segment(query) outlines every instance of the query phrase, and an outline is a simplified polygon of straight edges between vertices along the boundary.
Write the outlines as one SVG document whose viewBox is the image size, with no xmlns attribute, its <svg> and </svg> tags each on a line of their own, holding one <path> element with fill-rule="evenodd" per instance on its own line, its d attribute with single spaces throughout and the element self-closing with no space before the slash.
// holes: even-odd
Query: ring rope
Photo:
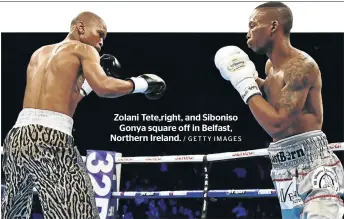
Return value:
<svg viewBox="0 0 344 219">
<path fill-rule="evenodd" d="M 173 163 L 196 162 L 203 162 L 204 156 L 206 156 L 208 162 L 215 161 L 222 161 L 234 159 L 263 156 L 268 156 L 268 152 L 267 147 L 263 149 L 259 149 L 242 151 L 233 152 L 217 153 L 205 155 L 183 155 L 161 156 L 148 156 L 126 157 L 120 157 L 115 159 L 115 163 L 121 164 L 136 163 Z M 344 151 L 344 141 L 339 143 L 334 143 L 328 144 L 329 148 L 333 151 Z M 1 154 L 3 154 L 3 148 L 1 145 L 0 151 L 1 149 Z M 82 157 L 85 162 L 86 157 L 82 156 Z"/>
<path fill-rule="evenodd" d="M 112 192 L 112 196 L 116 198 L 123 199 L 148 198 L 153 199 L 158 199 L 163 198 L 161 199 L 176 198 L 203 198 L 204 190 L 180 190 L 178 191 L 134 191 L 116 192 Z M 250 198 L 271 197 L 277 197 L 276 189 L 242 189 L 238 190 L 232 189 L 227 190 L 208 190 L 208 198 Z M 37 190 L 34 187 L 34 193 L 36 194 Z M 344 198 L 344 193 L 340 196 Z M 5 185 L 0 185 L 3 187 Z"/>
</svg>

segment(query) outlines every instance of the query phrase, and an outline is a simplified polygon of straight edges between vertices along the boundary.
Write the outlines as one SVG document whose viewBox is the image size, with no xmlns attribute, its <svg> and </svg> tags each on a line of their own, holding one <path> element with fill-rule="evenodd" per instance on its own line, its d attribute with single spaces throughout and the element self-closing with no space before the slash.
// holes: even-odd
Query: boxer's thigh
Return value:
<svg viewBox="0 0 344 219">
<path fill-rule="evenodd" d="M 32 179 L 30 175 L 26 170 L 26 159 L 24 159 L 22 153 L 22 149 L 24 142 L 29 143 L 24 141 L 25 135 L 24 137 L 23 130 L 25 127 L 13 129 L 9 132 L 4 141 L 4 155 L 2 161 L 2 166 L 5 178 L 5 188 L 4 195 L 1 206 L 2 218 L 29 218 L 31 210 L 32 205 L 33 189 L 33 183 Z"/>
<path fill-rule="evenodd" d="M 332 156 L 333 162 L 336 164 L 332 165 L 332 166 L 337 175 L 338 179 L 338 183 L 339 191 L 340 194 L 344 194 L 344 171 L 343 164 L 338 158 L 336 154 L 333 154 Z"/>
<path fill-rule="evenodd" d="M 271 177 L 278 196 L 279 201 L 281 209 L 282 218 L 287 219 L 298 218 L 303 208 L 303 203 L 300 197 L 298 196 L 296 186 L 296 181 L 291 171 L 287 170 L 272 170 L 271 173 Z"/>
<path fill-rule="evenodd" d="M 303 200 L 304 200 L 305 206 L 302 218 L 342 218 L 344 213 L 344 208 L 342 199 L 340 198 L 340 194 L 343 190 L 344 177 L 343 174 L 343 167 L 335 154 L 331 156 L 324 161 L 325 165 L 316 168 L 310 172 L 303 176 L 298 179 L 298 191 Z"/>
<path fill-rule="evenodd" d="M 19 180 L 6 180 L 4 196 L 2 202 L 1 209 L 2 217 L 3 219 L 22 218 L 30 218 L 32 206 L 33 194 L 33 185 L 32 181 L 28 175 L 26 178 Z"/>
<path fill-rule="evenodd" d="M 66 147 L 56 148 L 56 147 L 52 150 L 48 150 L 53 152 L 53 156 L 44 157 L 40 163 L 44 166 L 37 166 L 35 175 L 37 176 L 36 185 L 41 203 L 44 216 L 45 219 L 54 218 L 76 218 L 81 219 L 98 218 L 98 214 L 95 203 L 92 186 L 84 168 L 80 154 L 72 147 Z M 51 172 L 42 173 L 41 168 L 47 169 Z"/>
</svg>

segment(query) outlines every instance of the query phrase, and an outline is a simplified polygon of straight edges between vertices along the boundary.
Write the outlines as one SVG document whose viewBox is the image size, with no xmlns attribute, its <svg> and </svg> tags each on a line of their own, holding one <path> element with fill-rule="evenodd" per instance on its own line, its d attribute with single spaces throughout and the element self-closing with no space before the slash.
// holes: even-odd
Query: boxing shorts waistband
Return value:
<svg viewBox="0 0 344 219">
<path fill-rule="evenodd" d="M 72 118 L 67 115 L 57 112 L 55 112 L 47 110 L 28 108 L 24 108 L 19 114 L 19 115 L 15 124 L 13 127 L 14 128 L 25 126 L 33 124 L 37 124 L 46 127 L 60 131 L 68 135 L 72 136 L 73 120 Z"/>
<path fill-rule="evenodd" d="M 317 130 L 308 132 L 289 137 L 276 142 L 270 143 L 268 150 L 269 155 L 272 165 L 272 169 L 292 168 L 296 167 L 300 165 L 304 165 L 308 166 L 314 162 L 321 162 L 321 159 L 331 156 L 332 152 L 328 146 L 328 141 L 326 135 L 320 130 Z"/>
</svg>

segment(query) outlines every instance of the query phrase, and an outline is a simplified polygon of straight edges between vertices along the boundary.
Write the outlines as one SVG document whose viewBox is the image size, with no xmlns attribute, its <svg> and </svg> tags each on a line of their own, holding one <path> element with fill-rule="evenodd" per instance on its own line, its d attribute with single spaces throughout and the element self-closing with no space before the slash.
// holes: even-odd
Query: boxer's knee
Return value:
<svg viewBox="0 0 344 219">
<path fill-rule="evenodd" d="M 342 219 L 344 213 L 344 209 L 343 204 L 340 200 L 315 199 L 308 202 L 304 205 L 304 208 L 300 218 L 303 219 Z"/>
</svg>

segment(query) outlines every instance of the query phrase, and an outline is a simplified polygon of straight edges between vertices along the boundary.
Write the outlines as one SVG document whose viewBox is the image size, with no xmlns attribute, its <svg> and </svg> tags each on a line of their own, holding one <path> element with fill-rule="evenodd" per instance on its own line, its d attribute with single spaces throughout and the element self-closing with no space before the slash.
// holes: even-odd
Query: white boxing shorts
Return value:
<svg viewBox="0 0 344 219">
<path fill-rule="evenodd" d="M 319 130 L 309 132 L 293 136 L 270 144 L 268 150 L 272 165 L 271 175 L 279 200 L 283 219 L 299 218 L 304 219 L 342 219 L 344 212 L 343 200 L 340 198 L 340 194 L 344 193 L 344 171 L 341 162 L 335 154 L 329 149 L 326 135 Z"/>
</svg>

